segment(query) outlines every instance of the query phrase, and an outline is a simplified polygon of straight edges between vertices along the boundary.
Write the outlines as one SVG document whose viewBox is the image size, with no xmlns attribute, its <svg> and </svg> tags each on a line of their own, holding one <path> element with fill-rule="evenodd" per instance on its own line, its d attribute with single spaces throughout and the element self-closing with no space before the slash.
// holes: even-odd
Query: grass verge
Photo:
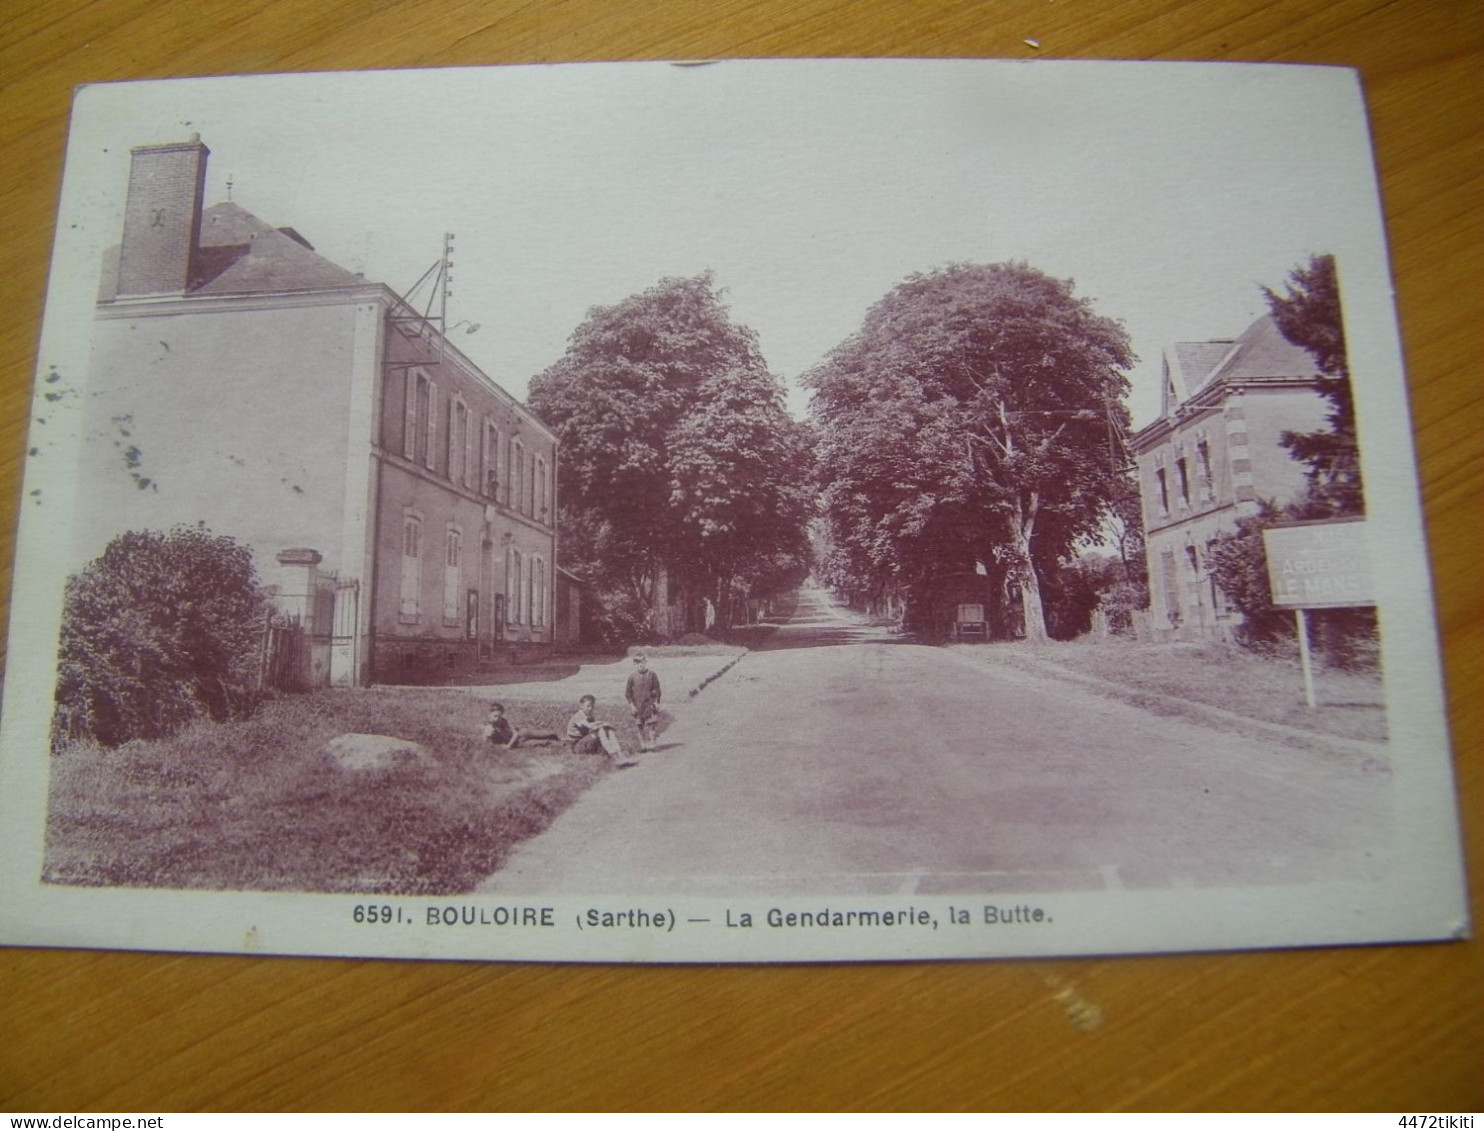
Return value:
<svg viewBox="0 0 1484 1131">
<path fill-rule="evenodd" d="M 133 743 L 111 750 L 81 744 L 53 757 L 44 881 L 61 884 L 207 889 L 439 894 L 467 892 L 499 868 L 513 846 L 540 832 L 608 770 L 607 758 L 574 755 L 561 745 L 494 750 L 480 737 L 486 703 L 465 693 L 435 690 L 372 690 L 316 693 L 273 700 L 250 720 L 224 724 L 199 723 L 171 739 Z M 330 739 L 347 732 L 389 735 L 424 745 L 428 758 L 383 769 L 345 770 L 323 749 Z M 518 727 L 562 732 L 571 707 L 554 703 L 508 699 L 507 712 Z M 631 750 L 637 737 L 629 720 L 613 718 Z"/>
<path fill-rule="evenodd" d="M 1181 701 L 1210 707 L 1250 719 L 1318 734 L 1371 742 L 1386 742 L 1388 729 L 1380 672 L 1320 671 L 1316 676 L 1319 706 L 1310 709 L 1305 702 L 1300 664 L 1295 660 L 1264 656 L 1223 644 L 1162 644 L 1091 638 L 1043 645 L 1018 644 L 958 646 L 990 662 L 1041 672 L 1058 669 L 1103 682 L 1101 690 L 1135 702 L 1141 707 L 1164 714 L 1190 714 Z"/>
</svg>

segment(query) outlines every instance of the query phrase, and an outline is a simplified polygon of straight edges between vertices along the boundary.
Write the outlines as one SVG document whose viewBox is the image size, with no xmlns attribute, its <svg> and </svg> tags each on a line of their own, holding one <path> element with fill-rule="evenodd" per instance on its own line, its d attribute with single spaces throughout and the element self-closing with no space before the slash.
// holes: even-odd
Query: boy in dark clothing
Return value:
<svg viewBox="0 0 1484 1131">
<path fill-rule="evenodd" d="M 628 678 L 626 686 L 626 698 L 629 703 L 639 731 L 641 751 L 649 752 L 656 749 L 658 717 L 661 694 L 660 682 L 656 673 L 648 669 L 646 655 L 640 654 L 633 657 L 637 668 Z"/>
<path fill-rule="evenodd" d="M 512 750 L 525 742 L 541 741 L 546 742 L 561 741 L 556 733 L 548 731 L 523 731 L 515 729 L 505 715 L 504 704 L 494 701 L 490 706 L 486 722 L 483 729 L 484 738 L 492 745 Z"/>
</svg>

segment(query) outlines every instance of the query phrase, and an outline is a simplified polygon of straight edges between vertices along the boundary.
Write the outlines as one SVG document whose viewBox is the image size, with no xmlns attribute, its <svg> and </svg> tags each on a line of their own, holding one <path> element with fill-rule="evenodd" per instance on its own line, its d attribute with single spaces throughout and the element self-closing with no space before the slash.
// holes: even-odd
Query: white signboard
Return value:
<svg viewBox="0 0 1484 1131">
<path fill-rule="evenodd" d="M 1293 524 L 1266 528 L 1263 532 L 1273 604 L 1280 607 L 1311 608 L 1368 606 L 1375 603 L 1371 580 L 1370 552 L 1364 519 Z"/>
</svg>

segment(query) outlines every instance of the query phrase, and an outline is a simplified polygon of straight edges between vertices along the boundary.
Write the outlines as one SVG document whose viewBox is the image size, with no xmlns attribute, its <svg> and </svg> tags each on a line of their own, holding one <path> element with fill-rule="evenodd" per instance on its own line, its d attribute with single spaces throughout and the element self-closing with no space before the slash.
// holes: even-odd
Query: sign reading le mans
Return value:
<svg viewBox="0 0 1484 1131">
<path fill-rule="evenodd" d="M 1349 607 L 1375 604 L 1371 583 L 1365 521 L 1359 518 L 1288 524 L 1263 530 L 1272 600 L 1274 606 L 1292 608 Z"/>
</svg>

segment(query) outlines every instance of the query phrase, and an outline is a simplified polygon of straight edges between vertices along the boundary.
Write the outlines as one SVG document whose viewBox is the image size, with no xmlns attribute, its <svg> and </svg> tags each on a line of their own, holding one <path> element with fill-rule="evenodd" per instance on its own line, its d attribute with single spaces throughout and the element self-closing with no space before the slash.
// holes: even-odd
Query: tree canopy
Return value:
<svg viewBox="0 0 1484 1131">
<path fill-rule="evenodd" d="M 831 528 L 825 581 L 858 591 L 902 590 L 925 594 L 936 576 L 967 572 L 986 572 L 1021 607 L 1026 636 L 1046 636 L 1037 569 L 1070 557 L 1079 543 L 1094 538 L 1125 474 L 1126 368 L 1135 361 L 1122 324 L 1097 314 L 1088 300 L 1075 296 L 1072 282 L 1055 279 L 1021 262 L 989 265 L 956 265 L 908 278 L 869 310 L 861 330 L 836 348 L 804 380 L 813 389 L 821 492 Z"/>
<path fill-rule="evenodd" d="M 1326 430 L 1307 433 L 1285 432 L 1280 440 L 1295 458 L 1309 467 L 1309 490 L 1301 518 L 1320 518 L 1364 513 L 1364 504 L 1353 393 L 1349 370 L 1337 272 L 1333 255 L 1315 255 L 1291 272 L 1282 295 L 1265 286 L 1262 290 L 1277 326 L 1288 341 L 1309 351 L 1324 377 L 1321 389 L 1329 403 Z"/>
<path fill-rule="evenodd" d="M 710 273 L 691 278 L 671 278 L 614 306 L 594 308 L 572 335 L 564 357 L 532 381 L 529 405 L 561 438 L 562 542 L 565 561 L 626 602 L 640 619 L 654 609 L 656 578 L 662 570 L 693 599 L 710 598 L 724 621 L 732 599 L 767 595 L 772 587 L 801 580 L 807 557 L 809 443 L 807 433 L 786 415 L 781 385 L 768 370 L 752 330 L 734 324 Z"/>
</svg>

